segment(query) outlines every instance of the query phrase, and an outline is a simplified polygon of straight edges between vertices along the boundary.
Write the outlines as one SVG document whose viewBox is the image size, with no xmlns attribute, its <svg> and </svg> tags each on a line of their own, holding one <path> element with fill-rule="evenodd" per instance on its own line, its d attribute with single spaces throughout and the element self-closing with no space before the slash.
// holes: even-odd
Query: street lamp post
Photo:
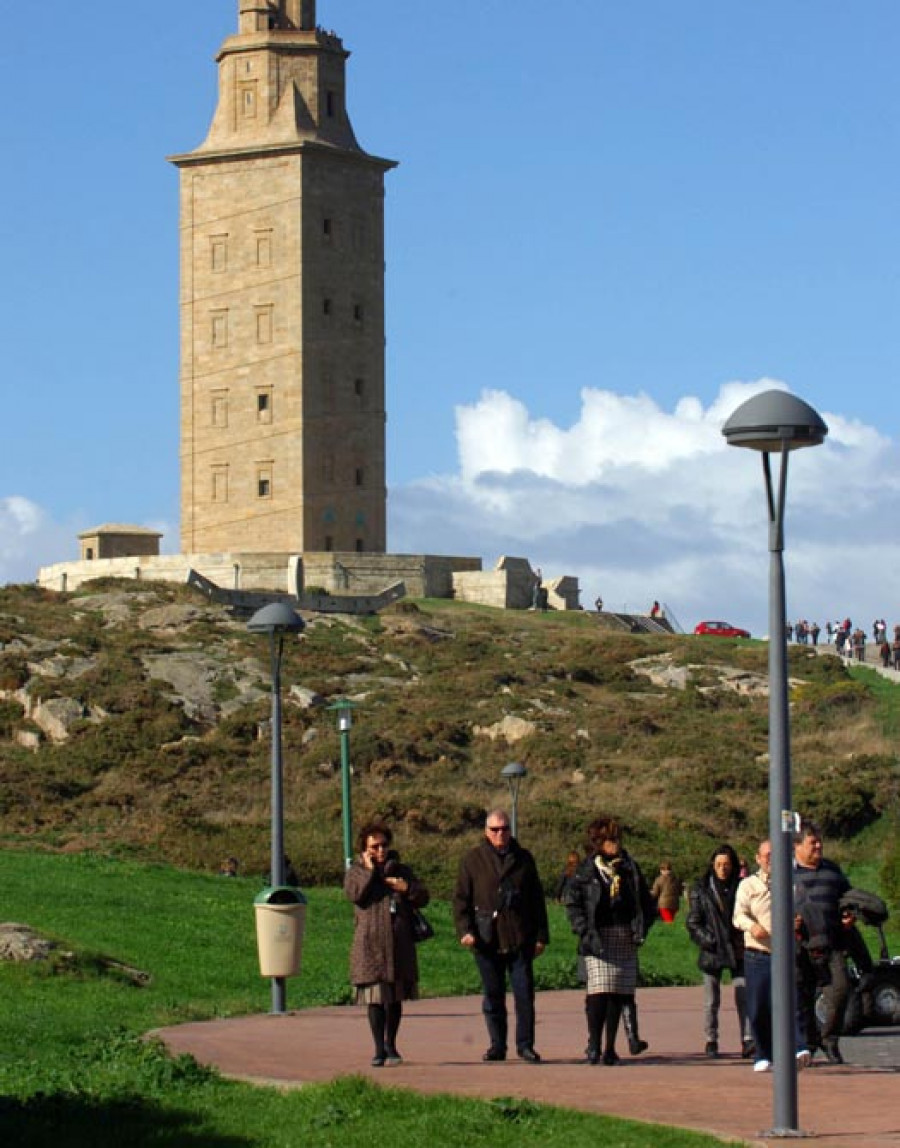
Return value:
<svg viewBox="0 0 900 1148">
<path fill-rule="evenodd" d="M 285 633 L 299 633 L 306 627 L 302 619 L 287 603 L 275 602 L 260 608 L 247 623 L 249 632 L 268 634 L 270 641 L 271 667 L 271 829 L 270 882 L 273 887 L 284 885 L 283 784 L 281 701 L 281 665 Z M 272 1014 L 283 1014 L 286 1010 L 286 977 L 272 977 Z"/>
<path fill-rule="evenodd" d="M 771 884 L 772 898 L 772 1023 L 774 1070 L 774 1128 L 764 1135 L 775 1137 L 799 1137 L 795 1033 L 796 1013 L 792 871 L 794 814 L 792 809 L 784 563 L 784 523 L 788 454 L 793 450 L 821 444 L 829 429 L 817 412 L 806 403 L 784 391 L 772 390 L 755 395 L 736 409 L 721 429 L 729 444 L 761 451 L 768 509 L 770 565 L 769 582 L 769 830 L 772 852 Z M 781 454 L 777 491 L 773 487 L 770 454 Z"/>
<path fill-rule="evenodd" d="M 513 838 L 518 836 L 518 803 L 519 791 L 522 781 L 527 774 L 526 768 L 520 762 L 511 762 L 502 769 L 500 776 L 506 780 L 509 790 L 511 801 L 511 830 Z"/>
<path fill-rule="evenodd" d="M 345 871 L 349 869 L 353 861 L 352 826 L 351 772 L 349 750 L 349 735 L 352 724 L 352 711 L 356 704 L 346 699 L 341 699 L 327 708 L 337 712 L 338 728 L 340 734 L 341 750 L 342 804 L 343 847 Z"/>
</svg>

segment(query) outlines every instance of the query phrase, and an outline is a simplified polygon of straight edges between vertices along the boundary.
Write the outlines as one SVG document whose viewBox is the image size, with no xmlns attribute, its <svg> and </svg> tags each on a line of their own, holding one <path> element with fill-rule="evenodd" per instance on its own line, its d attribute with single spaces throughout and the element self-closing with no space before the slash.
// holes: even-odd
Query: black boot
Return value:
<svg viewBox="0 0 900 1148">
<path fill-rule="evenodd" d="M 385 1033 L 386 1013 L 384 1005 L 370 1004 L 368 1008 L 368 1019 L 375 1049 L 375 1053 L 371 1061 L 372 1067 L 382 1067 L 385 1063 Z"/>
<path fill-rule="evenodd" d="M 623 997 L 622 1006 L 622 1021 L 631 1055 L 635 1056 L 647 1050 L 649 1046 L 647 1042 L 639 1038 L 637 1009 L 635 996 L 631 995 Z"/>
<path fill-rule="evenodd" d="M 599 1063 L 601 1051 L 603 1030 L 607 1012 L 607 994 L 588 994 L 585 1000 L 585 1008 L 588 1030 L 588 1045 L 586 1051 L 586 1057 L 589 1064 L 595 1065 Z"/>
<path fill-rule="evenodd" d="M 388 1066 L 394 1066 L 402 1063 L 402 1058 L 396 1048 L 396 1040 L 402 1016 L 402 1003 L 398 1001 L 386 1006 L 385 1043 L 385 1061 Z"/>
<path fill-rule="evenodd" d="M 605 1065 L 613 1065 L 619 1062 L 619 1058 L 615 1050 L 615 1045 L 622 1008 L 622 1000 L 621 996 L 613 994 L 608 997 L 605 1030 L 605 1046 L 602 1059 Z"/>
</svg>

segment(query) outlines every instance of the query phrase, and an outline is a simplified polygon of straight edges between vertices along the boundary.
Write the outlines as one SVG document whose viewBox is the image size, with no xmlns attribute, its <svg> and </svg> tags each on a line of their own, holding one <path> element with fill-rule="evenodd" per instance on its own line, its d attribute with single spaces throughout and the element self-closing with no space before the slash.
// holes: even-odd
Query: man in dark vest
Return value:
<svg viewBox="0 0 900 1148">
<path fill-rule="evenodd" d="M 515 1002 L 517 1056 L 529 1063 L 540 1063 L 540 1057 L 534 1047 L 535 1025 L 533 959 L 541 954 L 548 941 L 548 924 L 544 894 L 533 857 L 512 838 L 508 816 L 504 810 L 491 810 L 485 821 L 485 840 L 461 859 L 453 900 L 455 924 L 460 943 L 473 953 L 483 985 L 483 1010 L 490 1041 L 484 1061 L 505 1061 L 507 1050 L 506 980 L 508 975 Z"/>
</svg>

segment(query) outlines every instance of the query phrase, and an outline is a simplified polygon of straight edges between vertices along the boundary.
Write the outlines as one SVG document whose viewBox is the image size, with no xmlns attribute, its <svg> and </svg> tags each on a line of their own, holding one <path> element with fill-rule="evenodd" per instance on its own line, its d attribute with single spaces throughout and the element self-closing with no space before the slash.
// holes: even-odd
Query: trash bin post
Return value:
<svg viewBox="0 0 900 1148">
<path fill-rule="evenodd" d="M 300 973 L 305 925 L 306 898 L 299 889 L 289 886 L 265 887 L 254 900 L 258 952 L 261 976 L 273 978 L 283 986 L 285 979 Z M 273 1003 L 272 1014 L 281 1015 L 285 1011 L 283 1007 L 279 1008 Z"/>
</svg>

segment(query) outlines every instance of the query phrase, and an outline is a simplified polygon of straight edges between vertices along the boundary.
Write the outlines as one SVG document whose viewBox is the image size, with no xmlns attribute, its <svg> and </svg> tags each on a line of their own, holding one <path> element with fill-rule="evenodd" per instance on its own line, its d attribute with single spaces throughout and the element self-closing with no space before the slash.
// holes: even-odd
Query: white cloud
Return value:
<svg viewBox="0 0 900 1148">
<path fill-rule="evenodd" d="M 13 495 L 0 498 L 0 585 L 11 583 L 27 583 L 36 581 L 39 568 L 61 562 L 75 560 L 79 557 L 78 533 L 88 527 L 81 515 L 66 522 L 55 521 L 50 512 L 24 496 Z M 160 530 L 166 538 L 174 538 L 177 549 L 177 532 L 165 521 L 146 522 L 150 528 Z M 163 552 L 170 552 L 171 547 L 163 547 Z"/>
<path fill-rule="evenodd" d="M 70 524 L 61 524 L 54 521 L 45 510 L 26 497 L 14 495 L 0 498 L 0 584 L 34 582 L 39 566 L 77 557 L 76 528 Z"/>
<path fill-rule="evenodd" d="M 720 427 L 735 408 L 754 393 L 784 384 L 768 378 L 749 383 L 728 382 L 707 408 L 695 397 L 684 397 L 668 412 L 647 395 L 628 396 L 585 387 L 579 419 L 570 428 L 532 417 L 521 402 L 501 390 L 484 391 L 476 404 L 457 408 L 459 474 L 423 480 L 391 491 L 391 549 L 481 555 L 490 564 L 501 554 L 525 555 L 549 575 L 567 573 L 579 576 L 585 606 L 600 592 L 610 607 L 643 609 L 655 598 L 666 601 L 687 629 L 702 617 L 725 616 L 760 633 L 767 629 L 767 520 L 761 463 L 756 453 L 727 447 Z M 790 455 L 785 558 L 789 615 L 820 618 L 849 614 L 863 622 L 900 610 L 893 588 L 899 545 L 892 533 L 900 499 L 900 459 L 895 442 L 851 417 L 822 411 L 830 430 L 824 446 Z"/>
</svg>

